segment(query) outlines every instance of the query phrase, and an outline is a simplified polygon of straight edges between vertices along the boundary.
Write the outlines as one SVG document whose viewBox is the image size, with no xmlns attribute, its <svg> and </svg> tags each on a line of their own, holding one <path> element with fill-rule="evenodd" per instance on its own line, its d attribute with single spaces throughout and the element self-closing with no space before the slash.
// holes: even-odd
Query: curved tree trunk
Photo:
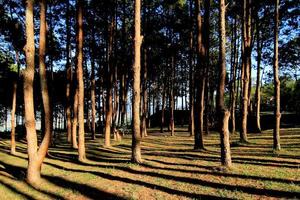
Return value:
<svg viewBox="0 0 300 200">
<path fill-rule="evenodd" d="M 41 166 L 43 161 L 46 155 L 50 141 L 51 137 L 51 114 L 50 107 L 47 84 L 45 63 L 46 31 L 46 0 L 41 0 L 40 21 L 40 53 L 39 57 L 40 71 L 41 86 L 42 92 L 43 103 L 45 114 L 45 134 L 39 149 L 38 148 L 38 144 L 35 123 L 34 106 L 33 91 L 34 69 L 34 54 L 35 50 L 34 41 L 34 29 L 33 16 L 34 0 L 27 0 L 26 3 L 26 52 L 25 50 L 27 67 L 23 74 L 24 78 L 24 93 L 26 129 L 27 134 L 28 154 L 28 160 L 27 181 L 32 185 L 36 186 L 40 182 Z"/>
<path fill-rule="evenodd" d="M 140 57 L 141 51 L 141 46 L 143 37 L 140 34 L 141 30 L 141 1 L 139 0 L 135 0 L 135 9 L 134 20 L 135 28 L 134 49 L 134 55 L 133 76 L 133 125 L 132 146 L 132 162 L 137 163 L 142 163 L 141 148 L 141 144 L 140 123 L 140 79 L 141 71 L 140 73 L 141 59 L 141 55 Z"/>
<path fill-rule="evenodd" d="M 281 150 L 280 139 L 280 120 L 281 116 L 280 109 L 280 82 L 278 73 L 279 69 L 278 64 L 278 34 L 279 14 L 279 0 L 276 0 L 275 5 L 275 15 L 274 19 L 275 23 L 274 32 L 274 63 L 273 67 L 274 73 L 274 87 L 275 105 L 274 112 L 275 120 L 275 124 L 273 132 L 273 149 L 276 150 Z"/>
</svg>

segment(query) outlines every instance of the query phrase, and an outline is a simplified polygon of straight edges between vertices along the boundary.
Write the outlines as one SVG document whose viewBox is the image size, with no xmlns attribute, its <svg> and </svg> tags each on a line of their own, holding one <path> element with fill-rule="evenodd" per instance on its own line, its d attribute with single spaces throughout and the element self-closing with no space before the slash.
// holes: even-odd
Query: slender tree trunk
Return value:
<svg viewBox="0 0 300 200">
<path fill-rule="evenodd" d="M 146 137 L 147 135 L 147 119 L 148 111 L 147 107 L 148 103 L 147 84 L 147 50 L 145 46 L 144 51 L 144 66 L 143 81 L 142 86 L 143 84 L 143 97 L 142 110 L 143 108 L 142 117 L 142 129 L 141 127 L 142 133 L 142 137 Z"/>
<path fill-rule="evenodd" d="M 231 110 L 230 108 L 231 116 L 231 132 L 234 134 L 236 130 L 235 116 L 236 102 L 236 78 L 237 60 L 237 32 L 237 19 L 235 15 L 233 29 L 232 31 L 233 33 L 232 41 L 233 39 L 233 43 L 232 62 L 232 69 L 231 88 Z"/>
<path fill-rule="evenodd" d="M 92 30 L 92 42 L 91 49 L 92 47 L 91 58 L 92 58 L 91 61 L 91 111 L 92 111 L 91 115 L 92 120 L 91 123 L 92 139 L 95 140 L 96 138 L 96 97 L 95 92 L 96 88 L 95 73 L 95 52 L 94 54 L 95 48 L 95 38 L 94 27 Z"/>
<path fill-rule="evenodd" d="M 217 101 L 217 107 L 219 118 L 219 126 L 220 136 L 221 144 L 220 142 L 221 150 L 221 164 L 226 167 L 231 167 L 232 163 L 231 160 L 230 143 L 229 139 L 228 122 L 230 115 L 229 111 L 225 110 L 224 99 L 225 84 L 226 70 L 226 33 L 225 16 L 226 8 L 225 4 L 225 0 L 220 0 L 219 3 L 219 37 L 220 39 L 219 54 L 220 71 L 219 76 L 219 84 L 217 96 L 218 96 Z"/>
<path fill-rule="evenodd" d="M 13 156 L 16 152 L 16 148 L 15 135 L 15 122 L 16 114 L 15 116 L 16 110 L 16 106 L 17 90 L 20 66 L 19 59 L 19 53 L 20 52 L 16 51 L 16 60 L 18 68 L 18 73 L 16 78 L 14 79 L 13 84 L 13 94 L 12 101 L 11 118 L 11 147 L 10 152 Z"/>
<path fill-rule="evenodd" d="M 203 136 L 203 124 L 204 104 L 204 100 L 205 78 L 205 47 L 203 43 L 202 19 L 200 11 L 200 0 L 196 0 L 196 7 L 197 29 L 197 77 L 196 81 L 198 84 L 197 88 L 196 103 L 195 121 L 196 123 L 195 142 L 194 149 L 204 149 Z"/>
<path fill-rule="evenodd" d="M 77 18 L 78 28 L 78 34 L 77 65 L 77 71 L 78 91 L 78 126 L 79 124 L 78 131 L 78 160 L 82 162 L 86 159 L 85 150 L 85 140 L 84 119 L 84 90 L 83 69 L 83 0 L 78 0 L 77 4 L 78 14 Z"/>
<path fill-rule="evenodd" d="M 189 78 L 189 91 L 190 109 L 190 117 L 189 126 L 190 136 L 194 136 L 195 127 L 194 114 L 194 106 L 195 98 L 194 100 L 195 92 L 195 86 L 194 77 L 195 79 L 194 71 L 194 67 L 193 58 L 194 60 L 193 51 L 194 53 L 193 46 L 193 30 L 194 24 L 193 20 L 194 16 L 192 13 L 193 13 L 193 1 L 195 0 L 190 0 L 190 18 L 191 22 L 190 26 L 189 51 L 189 64 L 190 66 L 189 71 L 190 69 Z"/>
<path fill-rule="evenodd" d="M 275 15 L 274 19 L 275 23 L 274 32 L 274 63 L 273 67 L 274 75 L 274 89 L 275 103 L 274 114 L 275 120 L 275 124 L 273 132 L 273 149 L 278 151 L 281 150 L 280 139 L 280 120 L 281 116 L 280 109 L 280 82 L 278 73 L 279 69 L 278 64 L 278 36 L 279 16 L 279 0 L 276 0 L 275 5 Z"/>
<path fill-rule="evenodd" d="M 171 136 L 174 136 L 175 135 L 175 131 L 174 114 L 174 87 L 175 71 L 175 60 L 174 55 L 172 55 L 171 60 L 171 80 L 170 97 L 170 124 L 171 132 Z"/>
<path fill-rule="evenodd" d="M 162 98 L 162 104 L 161 119 L 161 127 L 160 132 L 162 133 L 164 132 L 165 116 L 165 107 L 166 95 L 166 91 L 165 84 L 163 84 L 163 89 L 162 93 L 163 91 Z"/>
<path fill-rule="evenodd" d="M 240 141 L 243 142 L 247 142 L 247 121 L 248 117 L 249 91 L 250 68 L 251 52 L 251 11 L 250 7 L 251 3 L 251 0 L 244 0 L 243 7 L 244 5 L 243 24 L 243 44 L 244 48 L 243 57 L 243 70 L 244 74 L 243 87 L 243 92 L 242 113 L 242 129 L 240 135 Z"/>
<path fill-rule="evenodd" d="M 141 148 L 140 122 L 140 78 L 141 55 L 140 57 L 141 46 L 143 38 L 140 34 L 141 32 L 141 1 L 139 0 L 135 0 L 135 5 L 134 20 L 135 28 L 134 49 L 134 55 L 133 76 L 133 126 L 132 147 L 132 162 L 137 163 L 142 163 Z"/>
<path fill-rule="evenodd" d="M 260 82 L 261 60 L 261 49 L 262 45 L 260 35 L 260 30 L 258 18 L 256 24 L 257 32 L 256 30 L 257 34 L 257 71 L 256 88 L 255 98 L 256 102 L 256 124 L 257 132 L 260 133 L 261 133 L 260 116 L 260 97 L 261 99 L 260 90 Z"/>
<path fill-rule="evenodd" d="M 67 0 L 66 22 L 67 41 L 66 42 L 66 75 L 67 79 L 66 90 L 66 110 L 67 130 L 67 138 L 68 142 L 71 142 L 72 136 L 72 126 L 71 113 L 72 115 L 71 108 L 71 100 L 70 95 L 71 91 L 72 75 L 72 66 L 70 60 L 70 47 L 71 49 L 70 41 L 71 37 L 70 26 L 70 11 L 69 7 L 70 5 L 69 0 Z"/>
<path fill-rule="evenodd" d="M 73 108 L 73 112 L 72 129 L 72 145 L 73 149 L 78 149 L 77 135 L 78 133 L 78 89 L 76 85 L 76 87 L 74 97 Z M 76 70 L 77 72 L 77 69 Z"/>
</svg>

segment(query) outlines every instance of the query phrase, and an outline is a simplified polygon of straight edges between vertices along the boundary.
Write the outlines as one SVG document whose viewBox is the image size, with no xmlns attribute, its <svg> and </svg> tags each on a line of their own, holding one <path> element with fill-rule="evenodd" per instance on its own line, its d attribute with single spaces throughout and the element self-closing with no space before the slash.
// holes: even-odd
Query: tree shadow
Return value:
<svg viewBox="0 0 300 200">
<path fill-rule="evenodd" d="M 104 191 L 98 189 L 85 184 L 77 183 L 73 182 L 57 176 L 44 176 L 45 179 L 60 187 L 65 188 L 69 188 L 73 190 L 75 190 L 81 194 L 89 198 L 94 199 L 122 200 L 129 199 Z"/>
<path fill-rule="evenodd" d="M 32 186 L 25 181 L 26 169 L 23 168 L 18 166 L 8 164 L 1 161 L 0 160 L 0 165 L 1 165 L 5 168 L 2 170 L 9 174 L 13 176 L 16 180 L 22 181 L 26 183 L 28 187 L 42 193 L 43 194 L 48 196 L 53 199 L 62 199 L 62 197 L 48 191 L 42 190 L 41 188 L 37 188 Z M 15 188 L 16 191 L 22 195 L 27 195 L 23 193 Z M 29 198 L 33 199 L 32 197 Z"/>
<path fill-rule="evenodd" d="M 163 170 L 181 172 L 186 173 L 201 174 L 208 175 L 219 176 L 235 178 L 249 179 L 265 181 L 279 182 L 283 183 L 294 184 L 300 184 L 300 181 L 295 180 L 291 180 L 279 178 L 273 178 L 257 176 L 253 175 L 249 175 L 235 174 L 223 172 L 213 171 L 202 171 L 198 170 L 180 169 L 176 168 L 162 167 L 154 166 L 150 164 L 146 163 L 145 162 L 142 166 L 153 169 Z M 212 169 L 210 170 L 215 170 L 214 167 L 209 167 Z"/>
<path fill-rule="evenodd" d="M 4 182 L 0 180 L 0 185 L 2 185 L 10 190 L 11 190 L 12 193 L 15 193 L 21 196 L 25 199 L 31 200 L 35 200 L 36 199 L 27 194 L 18 190 L 18 189 L 9 184 L 5 183 Z"/>
<path fill-rule="evenodd" d="M 152 189 L 154 188 L 163 192 L 165 192 L 172 195 L 178 195 L 196 199 L 228 199 L 230 198 L 219 197 L 211 195 L 198 194 L 182 191 L 177 190 L 163 186 L 137 180 L 135 180 L 128 178 L 118 176 L 114 176 L 109 174 L 97 171 L 87 171 L 78 169 L 74 169 L 66 168 L 60 166 L 52 163 L 46 163 L 49 165 L 56 168 L 62 169 L 73 172 L 82 173 L 88 173 L 110 180 L 118 181 L 130 184 L 134 184 L 139 186 L 143 186 Z M 96 166 L 100 168 L 105 168 L 110 167 L 106 165 L 94 165 L 86 164 L 84 165 L 91 166 Z M 123 167 L 114 166 L 110 166 L 116 169 L 126 171 L 127 168 Z M 56 182 L 52 183 L 58 184 L 60 184 Z M 99 198 L 99 195 L 96 197 Z"/>
</svg>

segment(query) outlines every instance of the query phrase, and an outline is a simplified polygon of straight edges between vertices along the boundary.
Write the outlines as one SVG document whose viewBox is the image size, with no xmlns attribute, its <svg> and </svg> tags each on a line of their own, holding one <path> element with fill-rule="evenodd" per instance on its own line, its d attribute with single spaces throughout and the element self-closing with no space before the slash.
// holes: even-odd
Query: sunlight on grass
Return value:
<svg viewBox="0 0 300 200">
<path fill-rule="evenodd" d="M 300 198 L 300 144 L 297 140 L 300 136 L 300 129 L 290 129 L 282 131 L 282 142 L 283 150 L 275 153 L 272 150 L 272 131 L 266 131 L 262 134 L 249 134 L 249 144 L 239 144 L 237 134 L 231 136 L 233 161 L 234 165 L 230 171 L 220 169 L 219 140 L 218 132 L 204 137 L 207 151 L 193 151 L 193 138 L 189 136 L 187 132 L 177 132 L 175 137 L 159 136 L 158 130 L 150 129 L 148 137 L 143 140 L 143 153 L 144 165 L 130 164 L 131 148 L 131 138 L 127 135 L 122 142 L 115 142 L 111 148 L 103 148 L 102 144 L 92 141 L 87 141 L 87 154 L 88 160 L 84 163 L 78 163 L 77 158 L 77 151 L 69 149 L 69 146 L 65 143 L 58 144 L 54 147 L 50 148 L 48 157 L 45 161 L 42 170 L 43 181 L 38 189 L 32 188 L 24 181 L 27 163 L 26 146 L 25 142 L 19 142 L 16 156 L 9 155 L 9 141 L 1 141 L 0 146 L 0 185 L 1 199 L 181 199 L 220 198 L 251 199 L 275 197 L 280 198 Z M 59 141 L 65 141 L 64 136 Z"/>
</svg>

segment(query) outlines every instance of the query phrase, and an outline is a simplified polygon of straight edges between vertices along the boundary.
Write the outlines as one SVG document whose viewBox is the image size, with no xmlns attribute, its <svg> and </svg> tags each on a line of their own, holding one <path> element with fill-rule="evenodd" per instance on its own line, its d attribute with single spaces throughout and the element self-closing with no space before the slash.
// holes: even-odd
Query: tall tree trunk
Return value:
<svg viewBox="0 0 300 200">
<path fill-rule="evenodd" d="M 238 57 L 237 56 L 237 19 L 235 15 L 234 21 L 232 33 L 232 42 L 233 47 L 232 56 L 232 67 L 231 90 L 231 95 L 230 93 L 231 101 L 231 106 L 230 110 L 231 114 L 231 132 L 234 134 L 236 130 L 235 116 L 236 102 L 236 77 L 237 61 Z"/>
<path fill-rule="evenodd" d="M 278 64 L 278 36 L 279 16 L 279 0 L 276 0 L 275 5 L 275 14 L 274 19 L 275 23 L 274 32 L 274 62 L 273 66 L 274 76 L 274 89 L 275 103 L 274 114 L 275 120 L 275 124 L 273 132 L 273 149 L 278 151 L 281 149 L 280 142 L 280 120 L 281 116 L 280 109 L 280 82 L 278 73 L 279 69 Z"/>
<path fill-rule="evenodd" d="M 91 55 L 91 111 L 92 111 L 91 115 L 92 120 L 91 123 L 92 139 L 95 140 L 96 138 L 96 97 L 95 92 L 96 88 L 95 73 L 95 37 L 94 26 L 92 29 L 92 39 L 91 50 L 92 48 Z"/>
<path fill-rule="evenodd" d="M 114 25 L 115 20 L 113 19 L 114 17 L 114 15 L 113 15 L 109 29 L 109 35 L 108 54 L 108 75 L 109 77 L 107 90 L 106 101 L 106 106 L 105 127 L 105 131 L 104 138 L 105 136 L 104 146 L 106 147 L 110 147 L 111 145 L 110 143 L 112 119 L 113 115 L 113 79 L 114 75 L 113 71 L 113 55 L 112 57 L 113 51 L 113 45 L 114 33 L 114 29 L 115 23 Z"/>
<path fill-rule="evenodd" d="M 142 85 L 143 89 L 143 95 L 142 112 L 142 129 L 141 127 L 142 133 L 142 137 L 146 137 L 147 135 L 147 124 L 148 108 L 147 110 L 148 105 L 148 101 L 147 86 L 147 52 L 146 46 L 144 49 L 144 66 L 143 81 Z"/>
<path fill-rule="evenodd" d="M 78 28 L 78 36 L 77 63 L 77 71 L 78 91 L 78 141 L 78 160 L 82 162 L 86 159 L 85 150 L 85 140 L 84 119 L 84 90 L 83 69 L 83 0 L 78 0 L 77 4 L 78 14 L 77 18 Z"/>
<path fill-rule="evenodd" d="M 196 0 L 196 7 L 197 29 L 197 77 L 196 81 L 198 85 L 197 86 L 196 105 L 195 120 L 196 124 L 195 141 L 194 149 L 204 149 L 203 136 L 203 125 L 204 103 L 204 97 L 205 81 L 205 77 L 204 73 L 205 69 L 205 47 L 203 43 L 202 19 L 200 11 L 200 0 Z"/>
<path fill-rule="evenodd" d="M 32 185 L 36 186 L 40 182 L 41 166 L 43 161 L 46 155 L 50 141 L 51 136 L 50 111 L 49 99 L 47 89 L 47 79 L 43 80 L 42 79 L 46 78 L 45 65 L 45 58 L 46 24 L 46 4 L 45 0 L 42 0 L 40 6 L 41 4 L 40 16 L 41 20 L 40 31 L 40 55 L 39 59 L 40 63 L 41 79 L 42 80 L 41 84 L 43 98 L 43 102 L 45 113 L 45 122 L 47 123 L 45 128 L 46 132 L 39 148 L 38 147 L 37 135 L 36 130 L 35 124 L 34 105 L 33 93 L 34 69 L 35 68 L 34 61 L 35 50 L 34 39 L 34 29 L 33 16 L 34 0 L 26 0 L 26 48 L 25 52 L 26 58 L 26 62 L 27 66 L 23 73 L 24 79 L 24 91 L 25 113 L 25 123 L 27 135 L 28 166 L 27 171 L 27 181 Z"/>
<path fill-rule="evenodd" d="M 135 5 L 134 20 L 135 28 L 134 49 L 134 55 L 133 76 L 133 126 L 132 147 L 132 162 L 137 163 L 142 163 L 141 148 L 140 122 L 140 79 L 141 71 L 140 73 L 141 59 L 141 55 L 140 57 L 141 51 L 141 46 L 143 38 L 140 34 L 141 32 L 141 1 L 139 0 L 135 0 Z"/>
<path fill-rule="evenodd" d="M 255 102 L 256 108 L 256 124 L 257 132 L 260 133 L 261 133 L 260 116 L 260 101 L 261 97 L 260 92 L 260 80 L 261 72 L 260 74 L 261 68 L 261 52 L 262 44 L 260 36 L 260 28 L 258 18 L 257 16 L 256 22 L 256 26 L 257 32 L 256 30 L 257 36 L 257 71 L 256 88 L 255 96 L 256 104 Z"/>
<path fill-rule="evenodd" d="M 190 26 L 189 47 L 189 71 L 190 69 L 189 76 L 189 89 L 190 113 L 189 126 L 190 136 L 194 136 L 195 127 L 194 114 L 194 106 L 195 98 L 194 100 L 195 92 L 195 86 L 194 77 L 195 79 L 194 70 L 194 65 L 193 61 L 194 57 L 193 55 L 194 51 L 193 46 L 193 41 L 194 35 L 193 37 L 194 20 L 193 22 L 194 15 L 192 14 L 193 12 L 193 1 L 195 0 L 190 0 L 190 18 L 191 22 Z"/>
<path fill-rule="evenodd" d="M 231 167 L 232 163 L 231 160 L 230 143 L 229 139 L 228 122 L 230 114 L 225 108 L 224 101 L 225 82 L 226 72 L 226 33 L 225 16 L 226 8 L 225 4 L 225 0 L 220 0 L 219 3 L 219 36 L 220 40 L 219 53 L 219 65 L 220 63 L 219 72 L 219 83 L 217 97 L 218 95 L 217 102 L 217 108 L 219 115 L 219 126 L 220 136 L 221 144 L 220 142 L 221 150 L 221 164 L 226 167 Z"/>
<path fill-rule="evenodd" d="M 243 71 L 244 75 L 243 84 L 243 92 L 242 113 L 242 129 L 240 135 L 240 141 L 243 142 L 247 142 L 247 121 L 248 117 L 249 91 L 250 67 L 251 53 L 251 10 L 250 6 L 251 4 L 251 0 L 244 0 L 243 3 L 243 32 L 243 50 L 244 48 L 243 57 Z"/>
<path fill-rule="evenodd" d="M 204 30 L 205 28 L 204 36 L 205 56 L 205 84 L 204 88 L 205 92 L 204 94 L 205 108 L 205 114 L 204 118 L 205 128 L 206 128 L 205 133 L 208 134 L 209 132 L 209 117 L 208 117 L 211 111 L 210 110 L 211 104 L 210 106 L 209 89 L 209 82 L 210 70 L 209 72 L 210 66 L 210 40 L 210 0 L 205 0 L 204 5 L 205 9 L 204 20 Z"/>
<path fill-rule="evenodd" d="M 16 78 L 14 79 L 13 84 L 13 94 L 12 101 L 11 118 L 11 147 L 10 152 L 13 156 L 16 152 L 16 148 L 15 135 L 15 122 L 16 114 L 15 116 L 16 110 L 16 106 L 17 90 L 19 75 L 20 66 L 19 57 L 19 53 L 20 52 L 16 51 L 16 60 L 18 69 L 18 73 Z"/>
<path fill-rule="evenodd" d="M 67 0 L 66 22 L 67 41 L 66 42 L 66 75 L 67 79 L 66 90 L 66 106 L 65 111 L 66 109 L 67 130 L 67 141 L 70 142 L 71 142 L 72 136 L 72 132 L 71 109 L 71 100 L 70 95 L 71 91 L 72 75 L 72 66 L 70 60 L 70 49 L 71 47 L 70 42 L 71 38 L 70 25 L 70 10 L 69 6 L 70 6 L 69 0 Z"/>
<path fill-rule="evenodd" d="M 174 113 L 174 87 L 175 71 L 175 60 L 174 55 L 172 55 L 171 60 L 171 80 L 170 97 L 170 124 L 171 132 L 171 136 L 174 136 L 175 134 L 175 130 Z"/>
</svg>

